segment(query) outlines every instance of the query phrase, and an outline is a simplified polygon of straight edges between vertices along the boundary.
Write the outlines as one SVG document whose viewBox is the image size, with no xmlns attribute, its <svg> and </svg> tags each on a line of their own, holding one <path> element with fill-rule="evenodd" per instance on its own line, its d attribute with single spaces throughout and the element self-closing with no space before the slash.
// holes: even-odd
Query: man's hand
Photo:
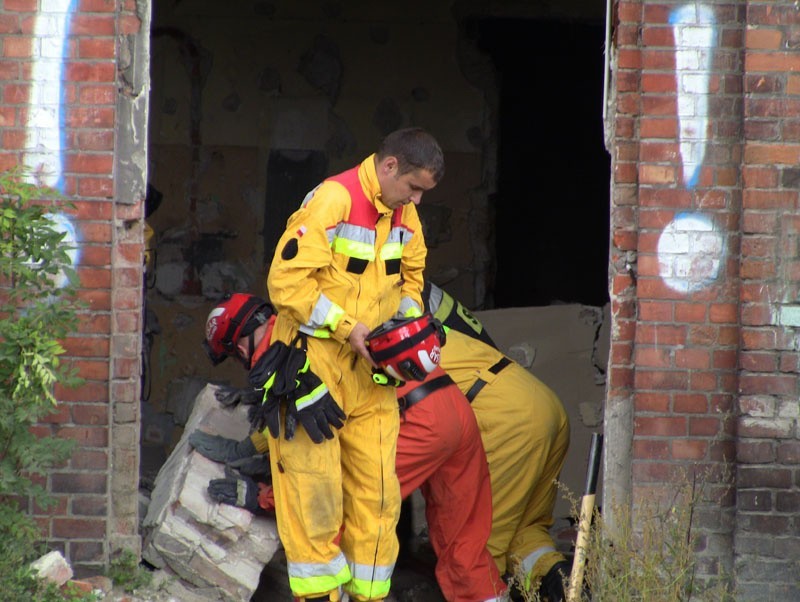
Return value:
<svg viewBox="0 0 800 602">
<path fill-rule="evenodd" d="M 224 407 L 233 407 L 240 403 L 244 405 L 253 405 L 261 402 L 263 398 L 263 391 L 257 390 L 251 387 L 247 388 L 239 388 L 225 385 L 221 385 L 215 392 L 215 397 Z"/>
<path fill-rule="evenodd" d="M 358 322 L 353 328 L 348 338 L 348 341 L 355 352 L 366 360 L 371 367 L 377 368 L 377 366 L 372 359 L 366 344 L 366 337 L 370 334 L 370 330 L 365 324 Z"/>
<path fill-rule="evenodd" d="M 199 430 L 191 433 L 188 440 L 190 444 L 202 455 L 214 461 L 221 462 L 229 462 L 259 454 L 249 437 L 239 441 L 207 433 Z"/>
</svg>

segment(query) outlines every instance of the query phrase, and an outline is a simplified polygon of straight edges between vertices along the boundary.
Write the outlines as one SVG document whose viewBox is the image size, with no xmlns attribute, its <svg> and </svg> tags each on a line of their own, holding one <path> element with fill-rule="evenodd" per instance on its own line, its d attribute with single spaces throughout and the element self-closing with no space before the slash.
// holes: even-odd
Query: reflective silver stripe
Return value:
<svg viewBox="0 0 800 602">
<path fill-rule="evenodd" d="M 306 206 L 321 185 L 322 184 L 319 184 L 306 194 L 301 204 L 301 208 Z"/>
<path fill-rule="evenodd" d="M 399 306 L 398 313 L 401 317 L 407 317 L 407 313 L 411 308 L 415 309 L 420 312 L 419 315 L 423 314 L 422 313 L 421 309 L 417 303 L 410 297 L 407 296 L 402 298 Z"/>
<path fill-rule="evenodd" d="M 326 323 L 326 319 L 334 305 L 335 304 L 322 293 L 321 293 L 312 311 L 309 321 L 304 325 L 305 329 L 311 330 L 312 332 L 328 326 Z"/>
<path fill-rule="evenodd" d="M 370 261 L 375 260 L 375 242 L 376 234 L 374 229 L 367 228 L 360 226 L 343 222 L 340 222 L 336 227 L 335 235 L 332 245 L 334 252 L 342 253 L 346 255 Z"/>
<path fill-rule="evenodd" d="M 509 602 L 510 598 L 507 592 L 505 593 L 495 597 L 489 598 L 483 601 L 484 602 Z"/>
<path fill-rule="evenodd" d="M 394 570 L 394 564 L 390 565 L 370 565 L 358 564 L 351 562 L 349 565 L 352 577 L 354 579 L 371 582 L 384 582 L 390 579 Z"/>
<path fill-rule="evenodd" d="M 550 552 L 556 552 L 555 548 L 549 546 L 545 546 L 538 549 L 526 556 L 522 563 L 523 574 L 527 576 L 541 557 Z"/>
<path fill-rule="evenodd" d="M 412 239 L 414 232 L 402 225 L 400 226 L 396 226 L 391 228 L 389 235 L 387 239 L 387 243 L 398 243 L 405 244 Z"/>
<path fill-rule="evenodd" d="M 427 308 L 430 313 L 435 314 L 443 300 L 443 290 L 434 284 L 430 282 L 430 293 L 429 298 L 427 301 L 428 308 Z"/>
<path fill-rule="evenodd" d="M 299 578 L 307 578 L 336 575 L 347 566 L 347 562 L 342 552 L 327 563 L 300 563 L 287 561 L 287 571 L 289 576 Z"/>
<path fill-rule="evenodd" d="M 296 403 L 297 410 L 299 411 L 319 401 L 328 391 L 327 387 L 322 383 L 311 392 Z"/>
</svg>

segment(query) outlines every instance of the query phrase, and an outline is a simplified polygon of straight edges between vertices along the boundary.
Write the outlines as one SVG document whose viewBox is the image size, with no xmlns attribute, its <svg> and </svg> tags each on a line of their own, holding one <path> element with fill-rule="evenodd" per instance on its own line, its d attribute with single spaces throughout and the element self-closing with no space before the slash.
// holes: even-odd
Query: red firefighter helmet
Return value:
<svg viewBox="0 0 800 602">
<path fill-rule="evenodd" d="M 439 365 L 441 353 L 441 348 L 445 342 L 445 334 L 440 322 L 432 317 L 429 312 L 420 317 L 407 319 L 397 319 L 386 322 L 371 332 L 366 339 L 372 360 L 389 376 L 402 381 L 421 381 Z"/>
<path fill-rule="evenodd" d="M 228 295 L 209 313 L 206 323 L 206 335 L 203 345 L 213 364 L 217 365 L 227 357 L 236 354 L 236 344 L 241 337 L 249 335 L 260 325 L 266 322 L 274 312 L 272 306 L 261 298 L 245 293 L 235 293 Z"/>
</svg>

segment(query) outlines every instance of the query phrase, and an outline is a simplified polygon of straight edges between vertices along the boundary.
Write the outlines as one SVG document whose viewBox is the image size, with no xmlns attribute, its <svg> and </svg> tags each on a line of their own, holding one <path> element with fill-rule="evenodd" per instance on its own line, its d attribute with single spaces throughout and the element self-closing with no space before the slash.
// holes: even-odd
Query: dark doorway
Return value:
<svg viewBox="0 0 800 602">
<path fill-rule="evenodd" d="M 478 26 L 480 47 L 491 56 L 497 68 L 499 91 L 499 123 L 498 190 L 496 201 L 496 250 L 497 266 L 494 297 L 496 307 L 539 306 L 562 302 L 602 306 L 608 301 L 609 191 L 610 158 L 604 147 L 602 117 L 604 25 L 600 24 L 530 20 L 483 19 Z"/>
</svg>

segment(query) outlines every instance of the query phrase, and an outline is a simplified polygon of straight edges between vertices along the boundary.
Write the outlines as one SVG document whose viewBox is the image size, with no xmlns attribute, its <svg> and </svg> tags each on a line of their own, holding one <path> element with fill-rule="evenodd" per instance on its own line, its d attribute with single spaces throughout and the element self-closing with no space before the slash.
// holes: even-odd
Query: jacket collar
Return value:
<svg viewBox="0 0 800 602">
<path fill-rule="evenodd" d="M 375 154 L 373 153 L 360 164 L 358 172 L 360 182 L 366 195 L 381 214 L 387 214 L 393 211 L 385 206 L 381 199 L 381 188 L 379 183 L 375 166 Z"/>
</svg>

